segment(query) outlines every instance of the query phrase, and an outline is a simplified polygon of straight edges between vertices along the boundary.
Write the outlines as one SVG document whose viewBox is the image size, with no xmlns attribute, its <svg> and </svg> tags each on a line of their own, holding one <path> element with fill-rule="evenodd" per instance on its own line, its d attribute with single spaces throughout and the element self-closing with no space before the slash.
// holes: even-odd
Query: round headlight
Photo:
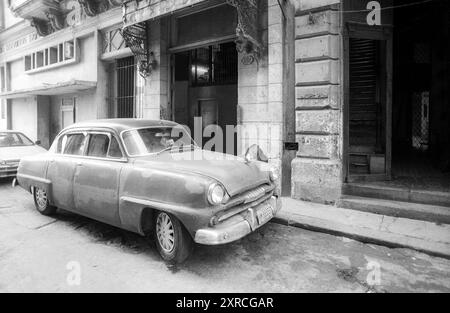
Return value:
<svg viewBox="0 0 450 313">
<path fill-rule="evenodd" d="M 0 160 L 0 165 L 6 165 L 6 162 L 4 160 Z"/>
<path fill-rule="evenodd" d="M 217 205 L 221 204 L 225 196 L 225 191 L 223 187 L 221 185 L 217 184 L 212 184 L 209 189 L 208 194 L 208 201 L 213 205 Z"/>
<path fill-rule="evenodd" d="M 279 179 L 279 175 L 278 170 L 274 167 L 273 166 L 270 170 L 270 179 L 273 181 L 277 181 Z"/>
</svg>

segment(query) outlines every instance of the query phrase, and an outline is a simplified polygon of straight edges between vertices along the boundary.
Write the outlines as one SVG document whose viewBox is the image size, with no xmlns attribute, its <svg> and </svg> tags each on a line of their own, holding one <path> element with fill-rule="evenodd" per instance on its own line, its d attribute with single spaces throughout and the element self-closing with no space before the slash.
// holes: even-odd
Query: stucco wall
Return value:
<svg viewBox="0 0 450 313">
<path fill-rule="evenodd" d="M 9 11 L 8 5 L 6 0 L 2 0 L 0 4 L 0 28 L 8 28 L 22 21 L 22 19 L 14 16 L 10 10 Z"/>
<path fill-rule="evenodd" d="M 54 84 L 74 80 L 97 81 L 97 69 L 98 55 L 96 41 L 96 37 L 92 35 L 91 36 L 78 40 L 80 49 L 80 62 L 75 64 L 67 65 L 36 73 L 30 74 L 25 73 L 24 63 L 22 58 L 11 62 L 11 76 L 12 74 L 11 87 L 12 91 L 42 86 L 45 84 Z"/>
<path fill-rule="evenodd" d="M 18 131 L 22 132 L 35 142 L 38 138 L 37 123 L 37 97 L 28 97 L 30 98 L 13 99 L 11 109 L 12 129 Z"/>
</svg>

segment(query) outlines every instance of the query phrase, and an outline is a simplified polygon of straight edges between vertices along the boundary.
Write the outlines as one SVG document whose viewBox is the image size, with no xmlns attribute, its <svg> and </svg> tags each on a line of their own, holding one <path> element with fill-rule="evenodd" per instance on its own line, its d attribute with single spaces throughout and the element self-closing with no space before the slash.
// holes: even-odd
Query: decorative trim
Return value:
<svg viewBox="0 0 450 313">
<path fill-rule="evenodd" d="M 122 6 L 124 1 L 125 0 L 106 0 L 108 3 L 110 7 L 115 7 Z"/>
<path fill-rule="evenodd" d="M 122 5 L 123 4 L 123 0 L 78 0 L 79 3 L 81 7 L 87 16 L 92 17 L 102 13 L 114 7 L 117 7 Z"/>
<path fill-rule="evenodd" d="M 130 48 L 134 55 L 136 59 L 137 65 L 138 70 L 140 74 L 144 79 L 150 76 L 153 69 L 156 65 L 156 61 L 154 57 L 154 53 L 148 49 L 148 26 L 146 22 L 143 22 L 126 27 L 120 30 L 121 33 L 126 43 L 126 46 Z"/>
<path fill-rule="evenodd" d="M 295 13 L 296 18 L 297 17 L 301 16 L 314 14 L 316 13 L 320 13 L 324 11 L 338 11 L 340 7 L 340 5 L 338 4 L 329 4 L 331 5 L 327 5 L 314 8 L 305 10 L 300 10 Z"/>
<path fill-rule="evenodd" d="M 63 17 L 61 13 L 55 10 L 50 10 L 46 12 L 45 13 L 47 18 L 49 22 L 51 28 L 53 33 L 54 32 L 63 29 L 65 26 L 65 22 Z"/>
<path fill-rule="evenodd" d="M 354 22 L 346 22 L 345 27 L 345 31 L 348 36 L 351 37 L 355 36 L 360 33 L 364 33 L 364 36 L 371 39 L 380 40 L 384 40 L 392 36 L 393 30 L 393 25 L 374 26 L 370 26 L 366 24 L 362 23 Z"/>
<path fill-rule="evenodd" d="M 98 2 L 94 0 L 78 0 L 79 3 L 81 7 L 87 16 L 91 17 L 95 16 L 100 13 L 100 6 Z"/>
<path fill-rule="evenodd" d="M 236 8 L 238 15 L 238 24 L 236 30 L 237 37 L 236 42 L 237 51 L 244 54 L 242 60 L 242 64 L 249 65 L 256 61 L 258 64 L 262 54 L 262 46 L 259 39 L 258 28 L 258 0 L 226 0 L 228 4 Z"/>
<path fill-rule="evenodd" d="M 44 37 L 52 33 L 52 29 L 47 21 L 46 21 L 32 17 L 30 20 L 30 25 L 35 28 L 39 36 Z"/>
</svg>

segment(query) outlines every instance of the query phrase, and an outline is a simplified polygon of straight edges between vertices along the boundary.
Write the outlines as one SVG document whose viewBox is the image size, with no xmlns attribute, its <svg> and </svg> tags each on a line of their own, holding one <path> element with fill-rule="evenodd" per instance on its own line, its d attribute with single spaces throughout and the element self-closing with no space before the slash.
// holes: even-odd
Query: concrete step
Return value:
<svg viewBox="0 0 450 313">
<path fill-rule="evenodd" d="M 450 207 L 450 193 L 425 190 L 416 190 L 412 189 L 388 186 L 382 186 L 375 184 L 366 184 L 350 183 L 344 185 L 343 190 L 344 195 L 364 197 L 389 200 L 426 204 L 439 206 Z"/>
<path fill-rule="evenodd" d="M 353 196 L 343 196 L 338 202 L 337 206 L 340 208 L 349 209 L 395 217 L 407 218 L 445 224 L 450 224 L 450 207 L 439 206 L 406 202 Z"/>
<path fill-rule="evenodd" d="M 300 201 L 289 198 L 283 198 L 283 207 L 273 222 L 331 234 L 338 235 L 354 239 L 362 242 L 382 245 L 397 248 L 408 248 L 416 250 L 440 257 L 450 258 L 450 225 L 446 224 L 438 224 L 425 221 L 394 217 L 384 215 L 339 208 L 330 206 Z"/>
</svg>

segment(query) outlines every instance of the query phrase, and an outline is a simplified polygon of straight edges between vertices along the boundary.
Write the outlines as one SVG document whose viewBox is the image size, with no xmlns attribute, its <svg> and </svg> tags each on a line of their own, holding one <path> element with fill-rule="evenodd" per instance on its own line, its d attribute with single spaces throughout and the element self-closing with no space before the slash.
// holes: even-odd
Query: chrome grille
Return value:
<svg viewBox="0 0 450 313">
<path fill-rule="evenodd" d="M 226 205 L 226 209 L 236 206 L 240 204 L 247 204 L 255 201 L 262 197 L 266 194 L 273 191 L 275 188 L 275 186 L 266 184 L 258 187 L 254 189 L 244 192 L 232 198 L 231 199 Z"/>
<path fill-rule="evenodd" d="M 232 198 L 224 207 L 224 210 L 217 214 L 212 220 L 212 224 L 215 225 L 218 223 L 258 205 L 267 200 L 274 195 L 275 185 L 266 184 L 245 192 Z"/>
</svg>

